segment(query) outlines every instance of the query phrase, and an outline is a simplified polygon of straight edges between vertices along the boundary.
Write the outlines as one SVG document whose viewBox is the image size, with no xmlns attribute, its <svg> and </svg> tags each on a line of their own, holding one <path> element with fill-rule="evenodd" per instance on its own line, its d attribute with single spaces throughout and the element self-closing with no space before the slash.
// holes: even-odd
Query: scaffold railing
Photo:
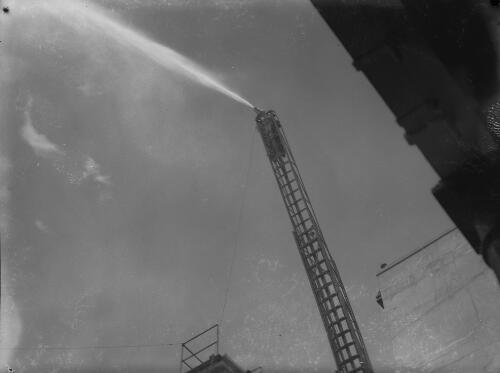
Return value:
<svg viewBox="0 0 500 373">
<path fill-rule="evenodd" d="M 219 355 L 219 324 L 216 324 L 208 328 L 181 344 L 180 373 L 183 373 L 185 368 L 192 370 L 209 359 L 211 355 Z"/>
</svg>

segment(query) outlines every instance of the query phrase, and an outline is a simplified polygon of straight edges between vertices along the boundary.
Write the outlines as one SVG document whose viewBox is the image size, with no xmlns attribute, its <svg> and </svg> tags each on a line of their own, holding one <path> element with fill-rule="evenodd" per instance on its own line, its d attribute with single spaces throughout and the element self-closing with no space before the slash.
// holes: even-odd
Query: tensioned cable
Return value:
<svg viewBox="0 0 500 373">
<path fill-rule="evenodd" d="M 125 349 L 134 348 L 138 349 L 143 348 L 157 347 L 174 346 L 178 346 L 183 343 L 178 342 L 173 343 L 168 343 L 146 344 L 124 345 L 99 345 L 77 346 L 52 346 L 30 347 L 1 347 L 0 350 L 37 350 L 35 351 L 44 350 L 81 350 L 104 349 Z"/>
<path fill-rule="evenodd" d="M 178 346 L 183 344 L 180 342 L 176 342 L 172 343 L 143 344 L 125 345 L 99 345 L 77 346 L 51 346 L 29 347 L 0 347 L 0 350 L 28 350 L 39 351 L 43 350 L 48 351 L 60 351 L 83 350 L 125 349 L 129 349 L 133 348 L 137 349 L 144 348 L 159 347 Z M 225 308 L 227 304 L 230 287 L 232 274 L 239 241 L 239 234 L 241 226 L 242 218 L 245 202 L 254 149 L 255 131 L 254 129 L 251 141 L 246 173 L 245 178 L 245 188 L 244 188 L 240 205 L 237 225 L 235 243 L 232 254 L 228 276 L 228 284 L 225 293 L 223 306 L 221 312 L 220 320 L 219 324 L 221 324 L 224 317 Z"/>
<path fill-rule="evenodd" d="M 220 316 L 219 321 L 219 325 L 223 326 L 222 325 L 225 309 L 227 304 L 228 296 L 230 288 L 233 269 L 234 264 L 238 246 L 239 246 L 239 235 L 241 226 L 242 218 L 246 197 L 247 192 L 252 160 L 253 157 L 256 128 L 254 129 L 251 140 L 249 155 L 246 172 L 245 179 L 245 184 L 239 209 L 239 212 L 237 222 L 236 236 L 231 259 L 227 280 L 227 286 L 225 292 L 223 305 Z"/>
</svg>

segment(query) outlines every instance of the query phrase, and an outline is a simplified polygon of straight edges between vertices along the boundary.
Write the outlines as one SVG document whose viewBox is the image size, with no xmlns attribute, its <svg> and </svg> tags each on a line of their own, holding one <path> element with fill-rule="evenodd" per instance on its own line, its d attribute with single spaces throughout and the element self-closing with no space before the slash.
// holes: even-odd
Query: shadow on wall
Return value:
<svg viewBox="0 0 500 373">
<path fill-rule="evenodd" d="M 401 364 L 435 372 L 500 372 L 500 295 L 498 283 L 494 275 L 460 233 L 456 230 L 452 230 L 425 246 L 396 261 L 378 274 L 383 302 L 385 319 L 381 324 L 389 344 L 395 364 Z"/>
</svg>

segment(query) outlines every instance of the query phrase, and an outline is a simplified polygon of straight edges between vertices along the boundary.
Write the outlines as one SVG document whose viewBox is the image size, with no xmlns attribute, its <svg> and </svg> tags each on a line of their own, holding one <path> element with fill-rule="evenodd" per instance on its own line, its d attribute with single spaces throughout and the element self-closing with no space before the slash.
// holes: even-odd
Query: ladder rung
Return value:
<svg viewBox="0 0 500 373">
<path fill-rule="evenodd" d="M 283 188 L 291 186 L 291 183 L 292 185 L 295 181 L 296 183 L 296 180 L 292 180 L 288 182 L 283 182 L 283 184 L 281 184 L 281 188 Z M 289 180 L 285 180 L 283 181 L 287 181 Z"/>
<path fill-rule="evenodd" d="M 334 306 L 332 309 L 332 311 L 335 311 L 339 309 L 343 309 L 343 306 L 341 305 L 336 305 L 338 306 Z"/>
<path fill-rule="evenodd" d="M 284 199 L 291 205 L 296 205 L 296 208 L 299 208 L 298 203 L 302 201 L 303 201 L 303 199 L 299 197 L 302 197 L 300 196 L 297 198 L 296 196 L 288 194 L 284 194 Z"/>
<path fill-rule="evenodd" d="M 343 330 L 338 333 L 334 333 L 335 337 L 338 338 L 339 338 L 347 334 L 347 333 L 351 333 L 351 331 L 349 330 Z"/>
<path fill-rule="evenodd" d="M 325 303 L 329 301 L 338 296 L 336 293 L 331 293 L 333 294 L 329 294 L 328 296 L 321 300 L 321 303 Z M 341 308 L 343 307 L 340 305 L 335 306 L 335 305 L 328 311 L 333 311 L 340 307 Z"/>
<path fill-rule="evenodd" d="M 342 361 L 341 364 L 345 364 L 353 362 L 358 359 L 359 360 L 360 360 L 360 356 L 359 355 L 355 355 L 353 356 L 352 356 Z"/>
<path fill-rule="evenodd" d="M 355 343 L 354 341 L 350 342 L 349 342 L 342 346 L 341 346 L 340 350 L 344 350 L 343 349 L 347 350 L 348 348 L 349 347 L 356 344 Z"/>
<path fill-rule="evenodd" d="M 328 282 L 324 284 L 320 287 L 315 290 L 318 292 L 330 286 L 331 285 L 333 285 L 333 281 L 328 281 Z"/>
<path fill-rule="evenodd" d="M 286 196 L 290 196 L 294 194 L 295 193 L 301 189 L 299 188 L 295 188 L 297 189 L 293 189 L 289 192 L 284 193 Z"/>
<path fill-rule="evenodd" d="M 286 203 L 288 204 L 287 207 L 294 206 L 298 209 L 299 208 L 298 203 L 302 201 L 305 201 L 301 198 L 295 200 L 289 201 L 288 202 L 288 198 L 287 200 L 285 196 Z"/>
<path fill-rule="evenodd" d="M 325 303 L 329 301 L 338 296 L 336 293 L 332 293 L 334 294 L 330 294 L 327 298 L 326 296 L 325 298 L 321 300 L 321 303 Z M 329 311 L 336 310 L 334 309 L 340 306 L 335 306 Z"/>
<path fill-rule="evenodd" d="M 324 259 L 320 260 L 320 261 L 316 263 L 311 265 L 310 268 L 312 269 L 314 267 L 319 267 L 321 264 L 326 263 L 326 259 Z"/>
<path fill-rule="evenodd" d="M 315 275 L 313 278 L 315 280 L 328 274 L 329 274 L 329 271 L 327 270 L 325 271 L 323 271 Z"/>
<path fill-rule="evenodd" d="M 321 250 L 319 249 L 315 250 L 314 250 L 310 253 L 305 256 L 306 259 L 310 259 L 309 258 L 314 256 L 319 252 L 321 252 Z M 303 249 L 312 244 L 316 241 L 318 240 L 316 239 L 315 239 L 311 241 L 302 246 L 299 247 L 299 249 L 303 250 Z"/>
<path fill-rule="evenodd" d="M 305 244 L 300 246 L 299 249 L 301 249 L 301 250 L 313 244 L 317 241 L 318 241 L 318 238 L 315 238 L 310 241 L 306 243 Z M 315 250 L 305 258 L 310 258 L 308 257 L 312 256 L 312 253 L 316 253 L 322 250 L 319 249 L 317 250 Z"/>
<path fill-rule="evenodd" d="M 344 360 L 340 363 L 342 364 L 346 364 L 351 363 L 351 364 L 356 360 L 360 360 L 360 356 L 359 355 L 357 352 L 353 354 L 354 353 L 349 352 L 348 353 L 346 349 L 348 356 L 347 358 L 344 358 L 343 354 L 341 354 L 343 359 Z M 341 350 L 343 349 L 342 347 Z"/>
<path fill-rule="evenodd" d="M 293 171 L 293 169 L 289 169 L 291 170 L 286 170 L 283 172 L 279 173 L 279 175 L 278 176 L 282 178 L 287 175 Z M 283 169 L 280 169 L 280 171 L 283 171 Z"/>
<path fill-rule="evenodd" d="M 345 317 L 343 317 L 331 323 L 330 326 L 339 325 L 339 326 L 342 324 L 340 323 L 347 320 L 347 318 Z"/>
<path fill-rule="evenodd" d="M 307 207 L 305 207 L 299 210 L 295 213 L 289 215 L 292 217 L 292 218 L 307 210 Z"/>
<path fill-rule="evenodd" d="M 312 221 L 311 217 L 309 217 L 305 219 L 300 221 L 300 222 L 297 223 L 299 224 L 304 224 L 309 221 Z"/>
<path fill-rule="evenodd" d="M 286 170 L 286 165 L 289 164 L 289 161 L 282 161 L 282 163 L 277 165 L 276 169 L 279 171 Z"/>
<path fill-rule="evenodd" d="M 303 232 L 302 233 L 298 233 L 298 236 L 302 236 L 308 234 L 312 231 L 314 230 L 314 226 L 311 227 Z"/>
</svg>

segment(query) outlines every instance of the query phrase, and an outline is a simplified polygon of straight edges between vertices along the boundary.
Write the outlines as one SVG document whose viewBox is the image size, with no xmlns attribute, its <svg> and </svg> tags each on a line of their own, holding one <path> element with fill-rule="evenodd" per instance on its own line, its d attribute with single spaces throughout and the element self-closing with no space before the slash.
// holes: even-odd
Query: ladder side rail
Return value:
<svg viewBox="0 0 500 373">
<path fill-rule="evenodd" d="M 324 310 L 324 306 L 315 294 L 313 294 L 318 308 L 320 311 L 320 315 L 324 325 L 327 332 L 327 338 L 330 345 L 331 349 L 334 353 L 334 359 L 337 365 L 337 367 L 341 367 L 340 348 L 338 342 L 330 337 L 329 328 L 326 326 L 330 324 L 329 323 L 326 310 Z M 293 234 L 296 244 L 299 249 L 299 253 L 304 266 L 306 268 L 306 272 L 310 285 L 314 293 L 315 287 L 311 272 L 307 268 L 308 266 L 307 261 L 304 260 L 304 255 L 300 247 L 299 241 L 297 241 L 297 236 L 295 231 L 296 225 L 294 221 L 289 212 L 287 211 L 293 227 L 294 229 Z M 279 179 L 279 176 L 276 170 L 281 166 L 278 161 L 269 158 L 273 171 L 276 180 L 279 188 L 280 193 L 287 209 L 289 209 L 289 204 L 286 196 Z"/>
<path fill-rule="evenodd" d="M 313 207 L 299 171 L 298 167 L 283 129 L 280 123 L 278 126 L 278 131 L 287 156 L 290 160 L 293 171 L 307 202 L 311 216 L 317 228 L 317 234 L 319 235 L 322 248 L 329 260 L 327 260 L 327 265 L 331 268 L 331 272 L 335 274 L 335 287 L 339 296 L 339 300 L 347 310 L 346 315 L 347 320 L 346 320 L 353 332 L 351 333 L 353 338 L 358 344 L 361 347 L 358 352 L 364 359 L 365 363 L 370 364 L 368 356 L 364 351 L 366 351 L 366 347 L 362 338 L 357 321 L 347 296 L 345 288 L 341 279 L 340 274 L 328 248 L 319 224 Z"/>
<path fill-rule="evenodd" d="M 263 141 L 283 200 L 289 217 L 292 224 L 294 237 L 313 292 L 338 369 L 344 372 L 351 372 L 371 373 L 372 369 L 361 334 L 336 265 L 328 248 L 306 189 L 282 127 L 275 113 L 270 111 L 266 113 L 268 117 L 258 117 L 258 128 Z"/>
<path fill-rule="evenodd" d="M 334 359 L 338 369 L 341 367 L 342 363 L 340 352 L 341 347 L 337 339 L 332 337 L 331 334 L 334 332 L 327 326 L 330 324 L 326 307 L 315 294 L 315 290 L 316 286 L 312 277 L 311 272 L 306 270 L 307 275 L 310 285 L 313 290 L 314 294 L 313 295 L 316 302 L 317 306 L 320 311 L 320 315 L 327 335 L 326 336 L 329 343 L 330 347 L 334 354 Z M 307 261 L 303 252 L 299 249 L 299 253 L 304 266 L 307 267 Z M 294 237 L 297 247 L 301 243 L 299 242 L 295 232 L 293 232 Z"/>
<path fill-rule="evenodd" d="M 308 194 L 301 176 L 296 162 L 285 134 L 283 128 L 280 123 L 278 131 L 286 152 L 291 162 L 292 167 L 293 167 L 296 178 L 299 184 L 302 189 L 307 201 L 309 208 L 314 219 L 319 229 L 318 220 Z M 321 228 L 318 233 L 322 236 Z"/>
<path fill-rule="evenodd" d="M 290 211 L 290 207 L 304 196 L 302 192 L 299 198 L 292 196 L 287 196 L 286 191 L 283 185 L 291 185 L 295 179 L 290 177 L 284 165 L 287 163 L 287 160 L 276 160 L 270 159 L 275 178 L 278 184 L 281 196 L 287 208 L 289 217 L 292 224 L 294 237 L 309 280 L 312 289 L 315 294 L 315 299 L 324 325 L 327 332 L 327 338 L 331 346 L 337 365 L 341 366 L 340 350 L 341 348 L 336 338 L 331 338 L 332 331 L 329 326 L 330 322 L 328 318 L 329 311 L 327 310 L 325 305 L 317 295 L 317 286 L 310 270 L 306 270 L 310 265 L 305 257 L 304 251 L 301 248 L 301 243 L 297 236 L 297 228 L 301 228 L 294 219 Z M 281 175 L 283 175 L 285 180 L 280 180 Z M 308 211 L 310 206 L 305 206 Z M 313 227 L 316 231 L 317 226 Z M 296 176 L 294 172 L 292 176 Z M 335 283 L 332 280 L 332 285 Z M 291 202 L 289 199 L 291 197 Z"/>
<path fill-rule="evenodd" d="M 343 343 L 339 344 L 339 338 L 336 334 L 334 328 L 331 327 L 332 323 L 328 317 L 330 315 L 333 320 L 341 325 L 337 313 L 327 308 L 327 303 L 320 299 L 317 289 L 321 286 L 315 283 L 320 279 L 314 279 L 310 270 L 306 269 L 315 266 L 308 263 L 304 251 L 300 249 L 302 245 L 296 233 L 297 228 L 306 230 L 306 227 L 300 227 L 300 222 L 295 221 L 290 208 L 294 204 L 299 200 L 305 200 L 304 185 L 299 186 L 298 195 L 287 195 L 287 187 L 292 188 L 293 182 L 297 181 L 297 173 L 294 169 L 290 178 L 290 172 L 287 172 L 285 165 L 289 163 L 288 158 L 288 153 L 284 160 L 274 160 L 270 159 L 274 174 L 278 184 L 280 192 L 287 208 L 289 217 L 294 228 L 294 236 L 313 291 L 315 294 L 315 299 L 326 330 L 328 339 L 335 357 L 337 365 L 340 369 L 344 366 L 343 362 L 346 360 L 352 360 L 356 358 L 361 362 L 363 358 L 363 354 L 355 347 L 355 353 L 346 348 L 347 357 L 343 357 L 341 350 L 349 343 L 344 335 L 340 337 Z M 334 295 L 342 307 L 343 317 L 347 324 L 349 333 L 353 341 L 356 342 L 353 326 L 348 321 L 348 312 L 343 312 L 346 309 L 344 299 L 338 296 L 342 293 L 336 284 L 339 279 L 338 275 L 332 276 L 332 272 L 335 273 L 329 265 L 329 258 L 326 246 L 322 242 L 321 236 L 318 245 L 318 251 L 320 251 L 327 267 L 327 272 L 331 279 L 331 284 L 334 288 Z M 317 221 L 312 220 L 311 225 L 315 234 L 320 230 Z M 310 206 L 306 205 L 307 215 L 311 216 Z M 305 247 L 309 246 L 306 243 Z"/>
</svg>

